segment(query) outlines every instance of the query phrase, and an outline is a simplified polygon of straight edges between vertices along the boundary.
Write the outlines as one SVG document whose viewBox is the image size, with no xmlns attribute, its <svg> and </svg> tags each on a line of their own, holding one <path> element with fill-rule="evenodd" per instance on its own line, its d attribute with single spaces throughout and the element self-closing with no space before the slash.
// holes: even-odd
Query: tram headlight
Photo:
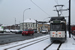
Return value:
<svg viewBox="0 0 75 50">
<path fill-rule="evenodd" d="M 72 33 L 74 33 L 73 31 Z"/>
<path fill-rule="evenodd" d="M 60 34 L 61 34 L 61 32 L 57 33 Z"/>
<path fill-rule="evenodd" d="M 55 32 L 51 33 L 54 34 L 55 34 Z"/>
<path fill-rule="evenodd" d="M 53 37 L 55 36 L 53 35 L 52 35 Z"/>
<path fill-rule="evenodd" d="M 58 36 L 61 37 L 61 35 Z"/>
</svg>

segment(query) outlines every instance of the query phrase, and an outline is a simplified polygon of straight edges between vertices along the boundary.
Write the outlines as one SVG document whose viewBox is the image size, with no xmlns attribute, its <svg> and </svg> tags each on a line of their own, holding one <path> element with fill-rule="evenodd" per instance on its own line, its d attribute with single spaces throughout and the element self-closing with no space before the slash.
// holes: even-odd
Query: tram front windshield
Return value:
<svg viewBox="0 0 75 50">
<path fill-rule="evenodd" d="M 53 31 L 64 31 L 65 29 L 65 25 L 63 24 L 58 24 L 52 23 L 50 26 L 50 30 Z"/>
</svg>

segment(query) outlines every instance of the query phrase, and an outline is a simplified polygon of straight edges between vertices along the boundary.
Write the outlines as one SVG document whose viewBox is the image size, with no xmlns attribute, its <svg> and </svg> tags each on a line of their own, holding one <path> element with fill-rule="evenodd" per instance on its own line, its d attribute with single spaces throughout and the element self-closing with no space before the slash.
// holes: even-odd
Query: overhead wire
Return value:
<svg viewBox="0 0 75 50">
<path fill-rule="evenodd" d="M 53 0 L 55 1 L 57 5 L 59 5 L 58 0 Z"/>
<path fill-rule="evenodd" d="M 41 8 L 31 0 L 31 2 L 35 5 L 46 14 L 49 16 L 51 16 Z"/>
<path fill-rule="evenodd" d="M 62 14 L 59 15 L 63 15 L 62 10 L 62 7 L 60 7 L 58 8 L 62 11 L 59 12 Z M 55 1 L 58 6 L 59 4 L 58 0 L 53 0 Z M 65 4 L 66 4 L 66 3 L 65 2 Z"/>
<path fill-rule="evenodd" d="M 58 0 L 54 0 L 57 5 L 59 5 Z M 61 10 L 61 6 L 59 9 Z M 61 14 L 60 15 L 63 13 L 60 11 Z M 57 8 L 56 9 L 57 11 Z"/>
<path fill-rule="evenodd" d="M 62 4 L 66 5 L 69 4 L 69 1 L 68 1 Z"/>
<path fill-rule="evenodd" d="M 66 2 L 62 4 L 65 5 L 66 8 L 68 9 L 66 5 L 67 3 L 68 5 L 69 1 Z M 63 15 L 63 14 L 62 13 L 62 15 Z"/>
</svg>

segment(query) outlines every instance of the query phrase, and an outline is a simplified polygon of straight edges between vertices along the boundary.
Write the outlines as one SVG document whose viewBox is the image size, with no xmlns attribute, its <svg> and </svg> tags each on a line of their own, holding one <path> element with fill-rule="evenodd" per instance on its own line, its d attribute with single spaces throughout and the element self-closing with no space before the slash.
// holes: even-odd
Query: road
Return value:
<svg viewBox="0 0 75 50">
<path fill-rule="evenodd" d="M 75 37 L 69 38 L 69 34 L 67 34 L 67 40 L 63 43 L 51 43 L 50 39 L 50 35 L 48 34 L 49 35 L 41 34 L 45 36 L 42 36 L 35 38 L 27 40 L 16 42 L 3 45 L 0 45 L 0 50 L 75 50 L 75 40 L 73 38 Z M 27 37 L 28 37 L 28 36 L 27 35 Z"/>
<path fill-rule="evenodd" d="M 10 34 L 0 34 L 0 45 L 9 43 L 19 41 L 25 40 L 33 38 L 40 36 L 46 35 L 47 34 L 38 33 L 34 33 L 34 35 L 23 36 L 20 34 L 12 34 L 8 33 Z"/>
<path fill-rule="evenodd" d="M 31 39 L 18 42 L 14 43 L 16 42 L 4 45 L 0 45 L 0 49 L 2 50 L 59 50 L 60 49 L 62 45 L 59 44 L 61 43 L 51 43 L 50 39 L 50 35 L 49 34 L 47 35 L 42 36 L 35 38 Z M 52 45 L 49 45 L 50 44 Z M 8 46 L 7 47 L 7 45 L 8 45 Z M 49 47 L 48 48 L 48 46 L 49 46 Z M 45 48 L 46 48 L 47 49 L 45 49 Z"/>
</svg>

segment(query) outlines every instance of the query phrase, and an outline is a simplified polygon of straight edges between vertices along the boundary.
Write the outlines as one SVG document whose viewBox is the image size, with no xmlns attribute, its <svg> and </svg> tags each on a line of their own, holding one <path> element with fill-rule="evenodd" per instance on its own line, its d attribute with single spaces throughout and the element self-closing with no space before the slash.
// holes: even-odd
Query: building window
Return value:
<svg viewBox="0 0 75 50">
<path fill-rule="evenodd" d="M 33 22 L 33 26 L 34 28 L 34 24 Z"/>
<path fill-rule="evenodd" d="M 32 28 L 32 23 L 31 26 Z"/>
<path fill-rule="evenodd" d="M 29 26 L 30 28 L 30 23 Z"/>
</svg>

